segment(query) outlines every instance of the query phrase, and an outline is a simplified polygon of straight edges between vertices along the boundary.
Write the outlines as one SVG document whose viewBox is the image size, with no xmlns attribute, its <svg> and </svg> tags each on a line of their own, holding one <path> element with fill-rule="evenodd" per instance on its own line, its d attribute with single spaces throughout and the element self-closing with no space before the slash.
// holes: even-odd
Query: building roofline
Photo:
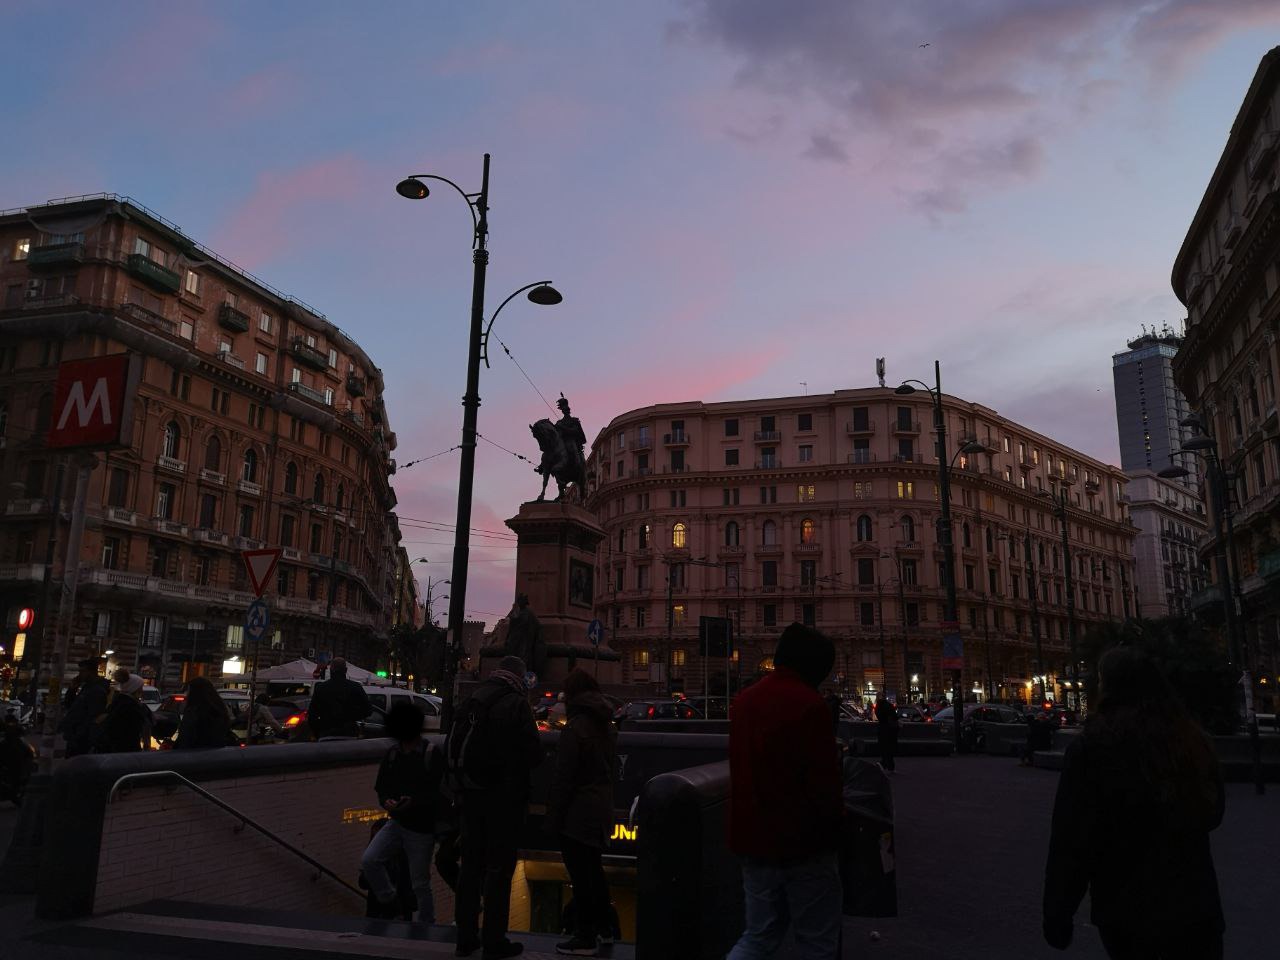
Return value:
<svg viewBox="0 0 1280 960">
<path fill-rule="evenodd" d="M 1280 45 L 1268 51 L 1262 58 L 1230 129 L 1227 140 L 1176 256 L 1171 274 L 1171 285 L 1176 296 L 1185 306 L 1184 286 L 1183 282 L 1199 236 L 1214 213 L 1213 209 L 1223 190 L 1228 172 L 1234 169 L 1241 156 L 1251 145 L 1244 140 L 1249 120 L 1258 106 L 1264 92 L 1280 83 Z"/>
</svg>

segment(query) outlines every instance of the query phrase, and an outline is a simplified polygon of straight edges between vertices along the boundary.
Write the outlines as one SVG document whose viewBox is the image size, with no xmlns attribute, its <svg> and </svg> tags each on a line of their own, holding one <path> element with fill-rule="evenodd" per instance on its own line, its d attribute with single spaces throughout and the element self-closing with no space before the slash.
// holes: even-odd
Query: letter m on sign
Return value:
<svg viewBox="0 0 1280 960">
<path fill-rule="evenodd" d="M 141 368 L 140 358 L 125 353 L 63 362 L 59 367 L 47 445 L 57 448 L 106 448 L 130 444 L 133 416 L 132 407 Z"/>
</svg>

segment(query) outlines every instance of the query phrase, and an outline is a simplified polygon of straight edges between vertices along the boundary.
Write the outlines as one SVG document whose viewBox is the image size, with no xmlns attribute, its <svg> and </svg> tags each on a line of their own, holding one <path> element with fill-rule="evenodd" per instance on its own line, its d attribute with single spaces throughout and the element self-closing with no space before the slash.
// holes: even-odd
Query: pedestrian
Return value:
<svg viewBox="0 0 1280 960">
<path fill-rule="evenodd" d="M 422 737 L 424 715 L 411 703 L 398 703 L 391 708 L 386 717 L 386 734 L 397 742 L 383 758 L 374 786 L 381 807 L 389 813 L 389 821 L 376 833 L 363 856 L 361 865 L 364 876 L 378 903 L 379 915 L 392 918 L 398 915 L 399 897 L 388 868 L 400 853 L 407 861 L 410 881 L 418 906 L 417 921 L 434 924 L 435 917 L 430 868 L 435 841 L 438 799 L 444 768 L 443 752 Z"/>
<path fill-rule="evenodd" d="M 234 745 L 238 742 L 232 732 L 230 714 L 226 705 L 211 682 L 206 677 L 196 676 L 188 685 L 173 749 L 194 749 L 222 747 Z"/>
<path fill-rule="evenodd" d="M 896 773 L 895 759 L 899 730 L 899 719 L 896 707 L 881 691 L 875 704 L 874 710 L 877 722 L 877 740 L 881 757 L 880 765 L 886 772 Z"/>
<path fill-rule="evenodd" d="M 834 646 L 825 635 L 794 622 L 783 631 L 774 654 L 775 670 L 738 695 L 733 704 L 729 746 L 731 782 L 728 845 L 742 860 L 745 930 L 729 955 L 729 960 L 761 960 L 777 955 L 789 926 L 795 942 L 794 956 L 806 960 L 832 960 L 838 956 L 841 922 L 842 893 L 837 864 L 843 806 L 841 770 L 829 712 L 817 688 L 834 666 Z"/>
<path fill-rule="evenodd" d="M 609 917 L 610 895 L 601 859 L 611 834 L 614 803 L 613 790 L 617 732 L 612 722 L 612 711 L 593 675 L 578 667 L 568 674 L 564 687 L 566 719 L 558 741 L 548 803 L 547 820 L 550 832 L 559 839 L 565 865 L 572 883 L 575 925 L 569 939 L 556 945 L 557 954 L 596 956 L 602 940 L 612 941 L 612 924 Z"/>
<path fill-rule="evenodd" d="M 255 704 L 253 715 L 253 727 L 251 735 L 255 735 L 258 740 L 271 739 L 278 736 L 282 737 L 285 731 L 284 727 L 275 716 L 265 702 L 258 700 Z M 267 731 L 271 731 L 270 736 Z"/>
<path fill-rule="evenodd" d="M 525 664 L 520 658 L 508 655 L 460 707 L 449 732 L 446 750 L 451 785 L 460 793 L 461 833 L 461 864 L 456 898 L 457 956 L 468 957 L 483 945 L 483 960 L 513 957 L 523 952 L 523 945 L 507 939 L 511 883 L 515 867 L 519 836 L 527 811 L 533 769 L 540 764 L 543 755 L 524 680 Z M 479 925 L 482 898 L 484 909 L 483 932 Z"/>
<path fill-rule="evenodd" d="M 1156 663 L 1134 647 L 1116 647 L 1104 654 L 1098 665 L 1099 695 L 1082 732 L 1067 749 L 1054 806 L 1043 902 L 1043 929 L 1046 942 L 1060 950 L 1071 944 L 1074 914 L 1087 890 L 1091 900 L 1091 918 L 1111 959 L 1222 958 L 1224 921 L 1208 834 L 1220 824 L 1224 810 L 1223 777 L 1210 740 L 1191 718 Z"/>
<path fill-rule="evenodd" d="M 137 752 L 141 750 L 144 734 L 149 738 L 151 712 L 141 703 L 139 698 L 144 682 L 142 677 L 129 674 L 128 670 L 122 668 L 115 673 L 117 688 L 110 700 L 104 717 L 97 730 L 95 753 Z"/>
<path fill-rule="evenodd" d="M 354 681 L 347 678 L 347 664 L 344 658 L 334 658 L 330 664 L 330 679 L 315 684 L 308 710 L 308 721 L 316 740 L 355 739 L 359 733 L 358 723 L 368 717 L 372 711 L 372 706 L 362 686 Z"/>
<path fill-rule="evenodd" d="M 110 687 L 106 679 L 98 674 L 99 658 L 87 658 L 79 662 L 79 674 L 72 689 L 68 694 L 68 700 L 60 726 L 66 743 L 65 756 L 69 758 L 77 755 L 89 753 L 94 746 L 97 723 L 106 710 Z"/>
<path fill-rule="evenodd" d="M 829 692 L 824 699 L 830 713 L 834 735 L 839 739 L 839 730 L 843 712 L 842 707 L 843 702 L 840 696 L 834 692 Z"/>
</svg>

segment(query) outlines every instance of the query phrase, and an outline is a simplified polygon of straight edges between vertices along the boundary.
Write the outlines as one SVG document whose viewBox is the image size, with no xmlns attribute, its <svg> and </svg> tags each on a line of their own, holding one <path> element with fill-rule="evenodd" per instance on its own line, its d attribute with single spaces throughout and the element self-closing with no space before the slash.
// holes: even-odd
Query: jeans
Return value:
<svg viewBox="0 0 1280 960">
<path fill-rule="evenodd" d="M 570 932 L 588 939 L 609 934 L 612 929 L 609 912 L 610 894 L 602 863 L 602 850 L 561 834 L 560 839 L 564 862 L 573 887 L 574 919 L 574 929 Z"/>
<path fill-rule="evenodd" d="M 511 885 L 516 863 L 519 833 L 525 818 L 527 803 L 523 796 L 513 796 L 499 790 L 466 791 L 461 802 L 461 866 L 456 894 L 456 919 L 459 943 L 477 940 L 482 896 L 485 915 L 480 939 L 484 947 L 493 948 L 505 942 L 509 920 Z"/>
<path fill-rule="evenodd" d="M 374 836 L 362 857 L 361 867 L 370 888 L 379 901 L 387 903 L 396 899 L 397 893 L 388 869 L 397 854 L 402 850 L 407 860 L 412 887 L 418 903 L 417 920 L 430 923 L 435 923 L 433 894 L 431 884 L 430 870 L 435 836 L 403 828 L 396 820 L 390 820 Z"/>
<path fill-rule="evenodd" d="M 792 930 L 796 946 L 794 956 L 803 960 L 838 960 L 841 928 L 842 890 L 835 853 L 828 853 L 784 864 L 748 859 L 742 863 L 745 909 L 745 930 L 729 955 L 728 960 L 767 960 L 778 954 L 788 927 Z"/>
</svg>

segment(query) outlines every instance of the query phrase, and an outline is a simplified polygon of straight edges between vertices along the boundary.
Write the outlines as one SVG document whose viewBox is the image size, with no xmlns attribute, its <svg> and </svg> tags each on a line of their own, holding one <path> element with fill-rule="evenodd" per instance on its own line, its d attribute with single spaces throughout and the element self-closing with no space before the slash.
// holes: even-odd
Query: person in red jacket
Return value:
<svg viewBox="0 0 1280 960">
<path fill-rule="evenodd" d="M 729 846 L 742 860 L 746 927 L 728 960 L 753 960 L 775 956 L 790 926 L 796 946 L 795 956 L 811 960 L 832 960 L 838 956 L 842 892 L 836 860 L 843 806 L 839 759 L 829 711 L 817 688 L 833 669 L 835 655 L 832 641 L 817 631 L 794 622 L 781 635 L 774 655 L 775 671 L 737 696 L 731 710 L 730 749 L 731 784 Z"/>
</svg>

